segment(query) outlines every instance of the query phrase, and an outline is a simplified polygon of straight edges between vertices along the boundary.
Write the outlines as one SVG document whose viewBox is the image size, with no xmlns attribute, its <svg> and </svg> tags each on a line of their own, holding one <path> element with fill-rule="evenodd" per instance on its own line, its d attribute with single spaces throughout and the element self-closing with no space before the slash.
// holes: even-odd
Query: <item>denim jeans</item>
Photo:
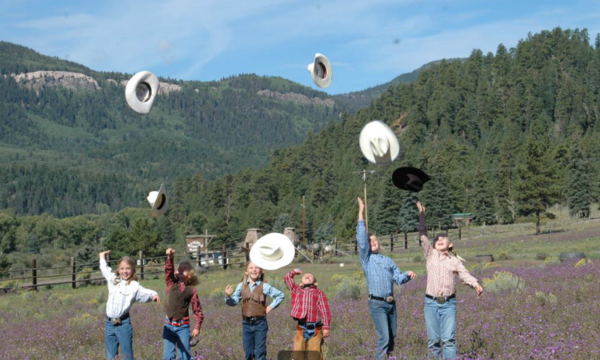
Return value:
<svg viewBox="0 0 600 360">
<path fill-rule="evenodd" d="M 267 339 L 268 323 L 266 318 L 254 322 L 242 321 L 243 327 L 243 346 L 245 354 L 245 360 L 266 360 L 267 353 L 266 340 Z"/>
<path fill-rule="evenodd" d="M 427 330 L 428 342 L 428 359 L 439 359 L 443 349 L 443 359 L 454 359 L 457 353 L 455 341 L 456 315 L 456 299 L 447 300 L 444 304 L 440 304 L 434 299 L 425 298 L 424 312 Z"/>
<path fill-rule="evenodd" d="M 394 340 L 396 336 L 397 320 L 396 304 L 372 299 L 369 299 L 369 310 L 373 319 L 378 334 L 377 351 L 375 355 L 375 359 L 385 359 L 386 355 L 392 353 L 394 348 Z"/>
<path fill-rule="evenodd" d="M 176 349 L 179 349 L 179 360 L 187 360 L 191 359 L 190 350 L 190 325 L 174 326 L 165 324 L 163 330 L 163 347 L 164 345 L 163 356 L 164 360 L 176 360 Z"/>
<path fill-rule="evenodd" d="M 131 318 L 123 319 L 120 324 L 114 325 L 111 321 L 107 319 L 105 325 L 105 346 L 107 359 L 112 359 L 116 357 L 118 353 L 118 348 L 120 344 L 123 359 L 132 360 L 134 359 L 132 345 L 132 331 Z"/>
</svg>

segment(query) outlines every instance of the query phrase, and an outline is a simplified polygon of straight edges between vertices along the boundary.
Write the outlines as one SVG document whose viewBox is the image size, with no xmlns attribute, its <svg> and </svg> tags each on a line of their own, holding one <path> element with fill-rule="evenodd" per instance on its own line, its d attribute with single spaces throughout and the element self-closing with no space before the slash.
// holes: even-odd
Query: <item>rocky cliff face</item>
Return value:
<svg viewBox="0 0 600 360">
<path fill-rule="evenodd" d="M 95 91 L 100 89 L 98 82 L 91 77 L 80 73 L 60 71 L 38 71 L 18 74 L 11 74 L 15 81 L 22 86 L 32 89 L 37 93 L 45 88 L 56 87 L 62 87 L 77 91 L 82 90 L 88 90 Z M 158 94 L 168 94 L 175 91 L 181 91 L 181 85 L 160 82 L 160 86 Z M 113 84 L 118 85 L 116 81 L 108 78 L 108 82 Z M 125 80 L 120 83 L 124 88 L 129 81 Z"/>
<path fill-rule="evenodd" d="M 61 86 L 73 90 L 90 90 L 95 91 L 100 88 L 96 80 L 86 75 L 80 73 L 60 71 L 37 71 L 35 72 L 17 74 L 11 74 L 15 81 L 23 86 L 36 91 L 37 92 L 44 88 L 55 87 Z"/>
<path fill-rule="evenodd" d="M 315 104 L 325 106 L 332 107 L 336 104 L 333 99 L 325 99 L 325 100 L 315 97 L 311 99 L 306 96 L 305 95 L 291 92 L 289 93 L 283 93 L 275 92 L 268 90 L 259 90 L 256 95 L 263 96 L 273 98 L 284 101 L 290 101 L 295 103 L 304 104 Z"/>
</svg>

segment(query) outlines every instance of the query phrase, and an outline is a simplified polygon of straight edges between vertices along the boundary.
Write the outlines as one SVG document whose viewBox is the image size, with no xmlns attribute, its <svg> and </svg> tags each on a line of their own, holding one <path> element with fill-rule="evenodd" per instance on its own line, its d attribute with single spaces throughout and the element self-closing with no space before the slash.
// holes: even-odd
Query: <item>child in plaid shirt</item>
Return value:
<svg viewBox="0 0 600 360">
<path fill-rule="evenodd" d="M 308 356 L 309 360 L 323 359 L 321 351 L 321 347 L 323 343 L 323 338 L 327 338 L 330 334 L 330 325 L 331 315 L 327 299 L 322 290 L 318 289 L 316 279 L 313 274 L 307 273 L 302 276 L 300 286 L 295 283 L 294 276 L 302 274 L 301 269 L 296 269 L 289 272 L 284 278 L 285 281 L 292 294 L 291 307 L 291 316 L 298 322 L 296 334 L 294 340 L 294 359 L 305 359 L 305 350 L 310 352 Z"/>
<path fill-rule="evenodd" d="M 443 352 L 443 359 L 454 359 L 457 354 L 455 340 L 456 316 L 456 303 L 454 278 L 456 274 L 465 284 L 474 288 L 479 296 L 483 292 L 482 288 L 474 277 L 470 275 L 462 263 L 462 259 L 456 255 L 453 249 L 453 245 L 445 232 L 436 235 L 433 246 L 429 242 L 425 220 L 425 207 L 417 202 L 420 215 L 419 226 L 420 237 L 426 261 L 427 275 L 427 286 L 426 290 L 424 312 L 427 330 L 428 342 L 428 359 L 438 359 Z"/>
</svg>

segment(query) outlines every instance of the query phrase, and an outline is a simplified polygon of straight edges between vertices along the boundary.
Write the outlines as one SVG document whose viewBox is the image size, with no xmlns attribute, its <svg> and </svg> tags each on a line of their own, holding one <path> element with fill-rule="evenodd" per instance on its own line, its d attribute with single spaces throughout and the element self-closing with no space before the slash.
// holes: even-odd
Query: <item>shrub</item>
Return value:
<svg viewBox="0 0 600 360">
<path fill-rule="evenodd" d="M 520 278 L 507 271 L 503 271 L 499 272 L 495 272 L 492 279 L 483 279 L 483 285 L 486 289 L 486 290 L 495 294 L 506 292 L 518 291 L 523 289 L 525 284 L 523 279 Z"/>
<path fill-rule="evenodd" d="M 548 254 L 542 252 L 538 252 L 535 257 L 536 260 L 544 260 L 548 258 Z"/>
<path fill-rule="evenodd" d="M 498 257 L 499 260 L 512 260 L 512 256 L 509 254 L 505 252 L 501 253 Z"/>
<path fill-rule="evenodd" d="M 364 279 L 360 280 L 356 280 L 349 277 L 345 277 L 336 287 L 336 296 L 343 298 L 347 298 L 356 300 L 363 296 L 368 296 L 368 290 L 366 282 Z"/>
<path fill-rule="evenodd" d="M 592 265 L 594 263 L 590 260 L 582 259 L 575 264 L 575 268 L 582 266 L 588 265 Z"/>
<path fill-rule="evenodd" d="M 414 255 L 413 262 L 423 262 L 424 260 L 424 259 L 423 255 L 416 255 L 415 257 Z"/>
<path fill-rule="evenodd" d="M 1 282 L 0 285 L 0 289 L 7 288 L 9 288 L 13 290 L 13 291 L 17 289 L 19 286 L 19 282 L 15 280 L 6 280 L 8 281 Z"/>
<path fill-rule="evenodd" d="M 88 328 L 94 324 L 98 321 L 98 318 L 93 316 L 92 315 L 88 313 L 84 313 L 83 315 L 69 319 L 68 322 L 69 327 L 77 327 L 84 328 L 82 329 Z"/>
<path fill-rule="evenodd" d="M 92 272 L 93 274 L 93 269 L 88 267 L 84 268 L 77 274 L 76 279 L 78 282 L 78 286 L 85 286 L 89 283 L 86 281 L 79 282 L 79 281 L 84 280 L 89 280 L 91 277 Z"/>
<path fill-rule="evenodd" d="M 557 302 L 557 298 L 554 294 L 550 293 L 546 294 L 545 293 L 540 291 L 536 291 L 535 295 L 536 299 L 540 306 L 545 306 L 546 304 L 550 304 L 555 305 Z"/>
<path fill-rule="evenodd" d="M 331 282 L 336 285 L 342 282 L 347 276 L 339 274 L 335 273 L 337 274 L 332 275 L 330 279 Z"/>
<path fill-rule="evenodd" d="M 544 258 L 544 263 L 545 265 L 554 264 L 560 264 L 560 259 L 559 261 L 558 257 L 549 257 L 551 256 Z"/>
<path fill-rule="evenodd" d="M 94 300 L 96 300 L 96 303 L 101 304 L 105 303 L 107 299 L 107 293 L 104 291 L 99 291 Z"/>
</svg>

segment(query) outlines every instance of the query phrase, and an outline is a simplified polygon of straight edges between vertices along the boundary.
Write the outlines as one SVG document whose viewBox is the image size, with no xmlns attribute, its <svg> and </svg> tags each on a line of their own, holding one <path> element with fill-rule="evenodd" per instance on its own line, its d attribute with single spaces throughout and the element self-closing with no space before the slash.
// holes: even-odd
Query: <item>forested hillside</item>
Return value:
<svg viewBox="0 0 600 360">
<path fill-rule="evenodd" d="M 349 99 L 336 98 L 281 78 L 240 75 L 212 82 L 160 80 L 181 87 L 181 91 L 172 91 L 167 95 L 159 95 L 152 113 L 144 116 L 135 113 L 126 105 L 122 81 L 130 79 L 131 74 L 96 72 L 75 63 L 42 55 L 24 47 L 0 41 L 0 174 L 0 208 L 12 208 L 18 215 L 48 213 L 61 217 L 120 210 L 125 206 L 142 206 L 145 200 L 142 194 L 165 183 L 171 188 L 176 177 L 198 174 L 209 180 L 244 168 L 258 168 L 267 164 L 273 150 L 302 142 L 308 133 L 316 132 L 330 122 L 338 120 L 341 113 L 354 113 L 358 106 Z M 88 90 L 74 90 L 49 83 L 35 90 L 10 75 L 42 71 L 68 71 L 87 75 L 99 85 Z M 72 206 L 62 207 L 63 198 L 69 198 Z M 63 180 L 55 174 L 65 174 Z M 98 194 L 90 197 L 90 191 Z"/>
<path fill-rule="evenodd" d="M 600 36 L 592 44 L 586 30 L 557 29 L 529 35 L 512 50 L 499 45 L 495 54 L 474 50 L 466 60 L 438 62 L 421 71 L 414 83 L 393 85 L 368 107 L 329 124 L 318 133 L 310 133 L 301 144 L 276 150 L 268 165 L 259 169 L 246 169 L 211 181 L 201 174 L 179 176 L 171 189 L 171 205 L 168 216 L 157 221 L 148 218 L 147 207 L 142 210 L 127 209 L 118 213 L 57 220 L 48 216 L 19 218 L 5 211 L 0 218 L 0 234 L 3 252 L 38 251 L 39 247 L 55 248 L 88 245 L 97 249 L 101 238 L 106 237 L 102 246 L 125 252 L 140 250 L 154 251 L 174 242 L 182 245 L 185 234 L 207 231 L 219 235 L 215 243 L 241 240 L 249 227 L 261 227 L 266 231 L 282 231 L 285 226 L 302 227 L 302 196 L 306 196 L 306 212 L 309 240 L 328 241 L 334 236 L 347 242 L 353 238 L 357 211 L 356 197 L 362 195 L 363 183 L 356 170 L 376 170 L 367 177 L 370 229 L 380 234 L 414 230 L 416 195 L 395 189 L 390 180 L 392 171 L 402 165 L 421 167 L 433 177 L 418 197 L 428 208 L 428 224 L 443 228 L 451 226 L 451 213 L 473 211 L 479 224 L 509 223 L 520 221 L 543 221 L 547 208 L 555 204 L 569 205 L 572 217 L 586 217 L 599 194 L 600 138 L 598 123 L 600 112 Z M 113 175 L 119 200 L 136 193 L 127 187 L 134 175 L 149 179 L 149 173 L 170 169 L 169 158 L 157 156 L 153 163 L 133 174 L 124 169 L 141 159 L 115 149 L 140 146 L 140 154 L 151 153 L 157 143 L 143 138 L 141 130 L 121 134 L 116 148 L 98 147 L 105 129 L 88 138 L 63 131 L 56 132 L 58 139 L 49 140 L 22 123 L 38 123 L 38 116 L 26 116 L 23 121 L 7 124 L 19 135 L 2 141 L 13 144 L 32 140 L 49 164 L 59 157 L 53 153 L 44 153 L 46 140 L 94 153 L 95 169 L 102 169 L 103 158 L 118 159 L 123 170 Z M 384 120 L 397 132 L 401 145 L 401 157 L 389 166 L 375 166 L 366 162 L 359 151 L 358 136 L 362 127 L 374 119 Z M 132 122 L 144 124 L 157 132 L 168 126 L 182 133 L 194 132 L 176 106 L 194 92 L 159 99 L 160 107 L 149 118 L 115 117 L 116 125 L 125 127 Z M 2 175 L 8 187 L 12 178 L 26 177 L 30 154 L 15 151 L 10 156 L 20 158 L 11 175 Z M 126 112 L 121 89 L 115 91 L 114 103 L 109 106 L 91 105 L 80 110 L 102 113 L 113 106 Z M 235 97 L 234 83 L 246 79 L 242 77 L 224 81 L 232 96 L 243 103 L 242 93 Z M 12 101 L 11 111 L 22 112 L 28 105 Z M 61 125 L 74 129 L 80 118 L 76 116 Z M 74 191 L 86 199 L 95 190 L 86 188 Z M 105 212 L 115 209 L 99 200 L 94 204 Z M 76 153 L 72 164 L 85 168 L 82 158 Z M 28 195 L 40 191 L 35 183 L 30 183 Z M 17 200 L 3 189 L 3 201 Z M 92 100 L 84 94 L 72 94 L 73 98 Z M 98 178 L 92 184 L 99 187 L 106 181 Z M 180 143 L 177 151 L 193 151 Z M 18 201 L 24 209 L 27 198 L 22 196 Z M 71 198 L 53 194 L 63 203 Z M 273 128 L 271 136 L 286 136 Z M 69 95 L 57 90 L 56 98 Z"/>
</svg>

